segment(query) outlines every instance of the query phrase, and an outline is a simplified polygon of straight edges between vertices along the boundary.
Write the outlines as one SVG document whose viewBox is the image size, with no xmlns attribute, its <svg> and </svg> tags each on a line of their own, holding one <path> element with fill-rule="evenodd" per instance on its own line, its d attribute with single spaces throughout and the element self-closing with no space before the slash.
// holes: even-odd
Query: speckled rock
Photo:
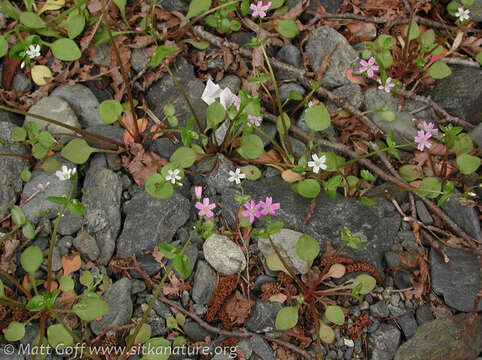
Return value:
<svg viewBox="0 0 482 360">
<path fill-rule="evenodd" d="M 203 251 L 206 261 L 218 272 L 226 275 L 230 275 L 238 273 L 242 271 L 246 268 L 246 259 L 240 247 L 227 237 L 222 235 L 213 234 L 203 243 Z"/>
</svg>

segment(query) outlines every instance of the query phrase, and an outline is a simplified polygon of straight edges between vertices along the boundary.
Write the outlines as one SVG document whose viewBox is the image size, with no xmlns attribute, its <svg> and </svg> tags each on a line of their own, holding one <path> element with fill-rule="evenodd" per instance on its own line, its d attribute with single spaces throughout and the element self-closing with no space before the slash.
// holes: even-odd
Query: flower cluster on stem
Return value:
<svg viewBox="0 0 482 360">
<path fill-rule="evenodd" d="M 280 210 L 280 203 L 273 203 L 272 197 L 266 197 L 265 201 L 260 201 L 256 204 L 254 200 L 247 201 L 244 205 L 245 210 L 243 210 L 242 215 L 244 217 L 249 218 L 249 223 L 253 223 L 257 217 L 258 218 L 262 216 L 271 215 L 276 215 L 276 210 Z"/>
</svg>

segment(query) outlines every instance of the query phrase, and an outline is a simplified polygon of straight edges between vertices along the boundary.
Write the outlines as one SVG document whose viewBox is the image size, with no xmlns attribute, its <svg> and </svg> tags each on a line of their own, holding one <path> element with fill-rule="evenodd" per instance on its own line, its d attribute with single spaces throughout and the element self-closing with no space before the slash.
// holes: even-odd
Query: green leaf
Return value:
<svg viewBox="0 0 482 360">
<path fill-rule="evenodd" d="M 119 120 L 123 112 L 123 108 L 119 101 L 114 100 L 110 99 L 109 100 L 105 100 L 100 104 L 99 109 L 99 113 L 100 117 L 105 124 L 111 124 Z"/>
<path fill-rule="evenodd" d="M 434 43 L 435 39 L 435 33 L 433 29 L 430 29 L 422 33 L 420 40 L 423 46 L 424 45 L 425 47 L 429 47 Z"/>
<path fill-rule="evenodd" d="M 60 197 L 47 197 L 47 200 L 56 204 L 64 205 L 68 205 L 67 204 L 69 200 L 64 196 Z"/>
<path fill-rule="evenodd" d="M 366 197 L 361 197 L 360 200 L 362 203 L 363 204 L 367 206 L 372 206 L 376 204 L 376 201 L 370 198 Z"/>
<path fill-rule="evenodd" d="M 69 276 L 62 276 L 62 277 L 59 282 L 60 284 L 60 289 L 65 292 L 71 291 L 74 290 L 75 283 L 74 283 L 73 279 Z"/>
<path fill-rule="evenodd" d="M 265 153 L 262 139 L 259 136 L 251 134 L 252 135 L 246 135 L 242 137 L 241 142 L 241 146 L 237 150 L 242 157 L 246 159 L 256 159 L 260 157 Z"/>
<path fill-rule="evenodd" d="M 52 173 L 55 172 L 60 169 L 61 165 L 60 161 L 52 157 L 47 157 L 43 162 L 41 166 L 42 169 L 46 172 Z"/>
<path fill-rule="evenodd" d="M 283 271 L 287 273 L 288 273 L 286 269 L 283 264 L 279 258 L 276 253 L 272 253 L 266 257 L 266 263 L 269 269 L 273 271 Z"/>
<path fill-rule="evenodd" d="M 253 165 L 248 165 L 240 168 L 241 172 L 245 174 L 247 179 L 250 180 L 254 180 L 252 181 L 259 179 L 262 175 L 262 174 L 258 167 L 257 167 Z"/>
<path fill-rule="evenodd" d="M 27 131 L 22 127 L 16 127 L 12 130 L 11 135 L 11 137 L 14 142 L 21 142 L 25 141 L 27 135 Z"/>
<path fill-rule="evenodd" d="M 326 108 L 323 104 L 318 104 L 320 105 L 313 106 L 307 109 L 305 113 L 305 121 L 308 126 L 311 130 L 318 131 L 322 131 L 328 128 L 331 124 L 331 119 L 329 114 Z"/>
<path fill-rule="evenodd" d="M 1 279 L 0 280 L 0 298 L 5 298 L 5 294 L 4 285 Z"/>
<path fill-rule="evenodd" d="M 367 170 L 361 170 L 360 174 L 363 179 L 369 182 L 371 182 L 375 180 L 375 177 Z"/>
<path fill-rule="evenodd" d="M 183 168 L 188 168 L 193 165 L 197 157 L 197 155 L 195 151 L 191 148 L 187 147 L 179 147 L 171 156 L 170 161 L 174 163 Z"/>
<path fill-rule="evenodd" d="M 355 288 L 360 286 L 358 293 L 363 295 L 367 294 L 373 290 L 375 288 L 376 284 L 376 279 L 371 276 L 366 274 L 362 274 L 358 276 L 357 276 L 354 281 L 353 286 Z"/>
<path fill-rule="evenodd" d="M 171 354 L 171 348 L 170 350 L 171 345 L 169 341 L 163 338 L 158 337 L 156 338 L 151 338 L 145 343 L 145 347 L 153 350 L 145 353 L 141 360 L 168 360 Z M 193 3 L 199 0 L 192 0 Z"/>
<path fill-rule="evenodd" d="M 463 133 L 456 135 L 453 150 L 457 156 L 466 153 L 470 153 L 473 149 L 473 143 L 471 138 L 468 134 L 464 133 Z"/>
<path fill-rule="evenodd" d="M 22 171 L 20 175 L 22 181 L 26 182 L 30 181 L 32 177 L 32 173 L 30 171 L 26 166 Z"/>
<path fill-rule="evenodd" d="M 112 0 L 123 14 L 125 13 L 125 9 L 127 2 L 127 0 Z"/>
<path fill-rule="evenodd" d="M 53 55 L 60 60 L 65 61 L 74 61 L 79 59 L 82 55 L 80 50 L 77 45 L 73 40 L 65 38 L 57 40 L 50 45 Z"/>
<path fill-rule="evenodd" d="M 187 39 L 185 41 L 194 47 L 199 50 L 206 50 L 210 45 L 209 41 L 205 40 L 197 41 L 193 39 Z"/>
<path fill-rule="evenodd" d="M 460 0 L 460 1 L 462 4 L 463 5 L 468 8 L 469 7 L 473 5 L 474 1 L 475 0 Z"/>
<path fill-rule="evenodd" d="M 52 136 L 49 132 L 44 130 L 40 132 L 38 139 L 39 142 L 43 147 L 48 149 L 53 144 L 54 140 Z"/>
<path fill-rule="evenodd" d="M 254 77 L 250 77 L 246 80 L 250 83 L 257 84 L 263 84 L 269 80 L 270 80 L 271 77 L 270 74 L 262 74 Z"/>
<path fill-rule="evenodd" d="M 35 143 L 32 148 L 32 154 L 35 158 L 40 160 L 44 158 L 48 155 L 50 149 L 48 146 L 47 148 L 42 145 L 39 143 Z"/>
<path fill-rule="evenodd" d="M 150 325 L 145 323 L 143 323 L 133 343 L 134 344 L 143 344 L 150 339 L 152 333 L 152 329 Z M 136 327 L 135 327 L 130 330 L 129 335 L 126 339 L 126 343 L 129 342 L 136 329 Z"/>
<path fill-rule="evenodd" d="M 335 334 L 332 328 L 320 320 L 319 325 L 320 323 L 319 333 L 320 339 L 325 343 L 330 344 L 334 342 L 335 338 Z"/>
<path fill-rule="evenodd" d="M 283 36 L 290 39 L 296 37 L 299 31 L 298 27 L 295 21 L 291 19 L 287 19 L 279 22 L 276 26 L 279 33 Z"/>
<path fill-rule="evenodd" d="M 92 273 L 89 271 L 84 271 L 79 278 L 80 283 L 86 287 L 88 288 L 92 287 L 94 283 L 94 279 Z"/>
<path fill-rule="evenodd" d="M 303 100 L 303 95 L 296 91 L 292 90 L 289 94 L 288 99 L 292 100 L 299 101 Z"/>
<path fill-rule="evenodd" d="M 67 209 L 69 210 L 71 214 L 79 216 L 85 216 L 86 210 L 82 203 L 79 200 L 75 199 L 71 199 L 67 204 Z"/>
<path fill-rule="evenodd" d="M 310 269 L 312 265 L 314 259 L 318 256 L 320 251 L 320 247 L 317 241 L 312 237 L 308 235 L 304 234 L 298 238 L 296 245 L 296 254 L 307 263 L 308 269 Z"/>
<path fill-rule="evenodd" d="M 277 117 L 276 122 L 276 126 L 278 133 L 280 136 L 284 136 L 285 134 L 285 127 L 287 132 L 289 130 L 291 126 L 291 122 L 289 116 L 284 112 L 283 111 L 282 115 Z M 283 125 L 282 120 L 283 118 L 284 123 L 284 127 Z"/>
<path fill-rule="evenodd" d="M 163 242 L 158 244 L 158 248 L 162 255 L 168 259 L 173 259 L 180 254 L 180 250 L 176 247 L 166 242 Z"/>
<path fill-rule="evenodd" d="M 12 219 L 15 224 L 20 226 L 24 225 L 26 221 L 26 217 L 24 212 L 22 208 L 16 205 L 14 205 L 10 211 Z"/>
<path fill-rule="evenodd" d="M 219 102 L 216 101 L 209 105 L 206 111 L 207 128 L 205 129 L 213 129 L 213 130 L 217 129 L 218 125 L 221 123 L 225 120 L 226 112 L 224 108 Z"/>
<path fill-rule="evenodd" d="M 292 186 L 291 189 L 298 193 L 302 196 L 308 198 L 315 198 L 319 193 L 321 189 L 320 185 L 317 180 L 313 179 L 306 179 Z"/>
<path fill-rule="evenodd" d="M 41 29 L 46 27 L 46 23 L 36 14 L 32 12 L 23 12 L 21 13 L 20 14 L 20 20 L 22 24 L 29 28 L 34 29 Z"/>
<path fill-rule="evenodd" d="M 42 263 L 43 259 L 43 255 L 42 251 L 39 247 L 35 245 L 31 245 L 25 249 L 22 253 L 20 258 L 22 266 L 27 273 L 32 274 L 36 272 L 40 267 Z"/>
<path fill-rule="evenodd" d="M 60 324 L 56 324 L 48 327 L 47 332 L 48 341 L 51 346 L 57 349 L 64 349 L 70 347 L 74 345 L 74 340 L 68 331 Z"/>
<path fill-rule="evenodd" d="M 462 155 L 457 156 L 456 161 L 458 167 L 462 173 L 466 175 L 475 172 L 479 167 L 481 163 L 481 159 L 478 157 L 466 154 L 462 154 Z"/>
<path fill-rule="evenodd" d="M 34 239 L 35 235 L 35 229 L 32 223 L 31 223 L 27 221 L 23 226 L 22 228 L 22 232 L 25 238 L 29 239 L 30 240 Z"/>
<path fill-rule="evenodd" d="M 149 64 L 151 67 L 155 67 L 159 66 L 164 59 L 166 57 L 173 54 L 174 53 L 176 49 L 174 46 L 161 45 L 156 48 L 150 61 Z"/>
<path fill-rule="evenodd" d="M 385 121 L 389 122 L 393 122 L 396 118 L 396 114 L 394 111 L 388 110 L 384 110 L 382 111 L 377 111 L 377 112 L 381 118 Z"/>
<path fill-rule="evenodd" d="M 43 295 L 36 295 L 30 299 L 26 305 L 26 309 L 30 311 L 41 311 L 47 307 L 46 297 Z"/>
<path fill-rule="evenodd" d="M 97 149 L 90 147 L 86 141 L 86 140 L 77 138 L 70 141 L 66 146 L 62 148 L 61 153 L 62 157 L 76 164 L 84 164 L 89 158 L 91 154 L 97 151 Z"/>
<path fill-rule="evenodd" d="M 451 75 L 451 70 L 448 66 L 448 65 L 440 61 L 438 61 L 434 63 L 427 69 L 427 72 L 432 78 L 437 79 L 442 79 L 447 77 Z"/>
<path fill-rule="evenodd" d="M 482 64 L 482 52 L 480 52 L 476 55 L 475 59 L 481 66 Z"/>
<path fill-rule="evenodd" d="M 439 179 L 432 177 L 428 177 L 423 179 L 419 186 L 417 190 L 418 195 L 422 197 L 435 198 L 439 196 L 441 191 L 441 182 Z"/>
<path fill-rule="evenodd" d="M 181 326 L 184 326 L 186 322 L 186 318 L 182 313 L 178 312 L 176 315 L 176 319 L 177 323 Z"/>
<path fill-rule="evenodd" d="M 87 298 L 83 299 L 73 306 L 73 310 L 76 315 L 83 320 L 88 321 L 92 321 L 107 314 L 109 310 L 109 306 L 104 300 L 97 298 Z"/>
<path fill-rule="evenodd" d="M 326 310 L 325 311 L 325 315 L 329 321 L 330 321 L 338 325 L 343 325 L 344 323 L 345 317 L 342 309 L 338 306 L 327 306 Z"/>
<path fill-rule="evenodd" d="M 0 35 L 0 58 L 6 55 L 8 51 L 8 43 L 3 35 Z"/>
<path fill-rule="evenodd" d="M 200 15 L 206 12 L 210 9 L 212 1 L 213 0 L 191 0 L 188 11 L 186 16 L 186 20 L 188 20 L 192 18 Z"/>
<path fill-rule="evenodd" d="M 343 227 L 341 230 L 341 237 L 343 241 L 347 242 L 349 246 L 355 249 L 360 249 L 362 246 L 361 240 L 356 236 L 352 234 L 352 233 L 347 227 Z"/>
<path fill-rule="evenodd" d="M 73 39 L 80 35 L 83 31 L 84 30 L 86 21 L 84 15 L 79 13 L 78 11 L 73 11 L 69 16 L 66 23 L 67 27 L 67 32 L 69 39 Z"/>
<path fill-rule="evenodd" d="M 405 181 L 410 182 L 415 180 L 421 178 L 421 175 L 414 165 L 408 164 L 400 167 L 399 171 L 400 175 Z"/>
<path fill-rule="evenodd" d="M 34 141 L 39 134 L 38 124 L 32 121 L 29 121 L 26 126 L 27 128 L 27 132 L 29 140 Z"/>
<path fill-rule="evenodd" d="M 297 324 L 299 315 L 299 310 L 297 306 L 289 306 L 281 309 L 278 313 L 276 317 L 275 325 L 278 330 L 287 330 L 293 328 Z"/>
<path fill-rule="evenodd" d="M 25 324 L 16 321 L 12 321 L 9 325 L 4 334 L 6 340 L 12 342 L 14 342 L 22 339 L 25 335 Z"/>
<path fill-rule="evenodd" d="M 191 275 L 191 269 L 189 264 L 189 260 L 187 256 L 187 255 L 182 254 L 184 255 L 178 254 L 173 260 L 173 264 L 176 271 L 182 276 L 186 279 L 187 278 Z"/>
<path fill-rule="evenodd" d="M 416 22 L 414 21 L 413 21 L 407 25 L 404 29 L 403 31 L 403 35 L 406 37 L 409 30 L 410 29 L 409 41 L 416 39 L 417 39 L 420 33 L 419 28 Z M 406 47 L 409 44 L 405 44 Z"/>
<path fill-rule="evenodd" d="M 174 192 L 173 186 L 170 182 L 166 182 L 163 176 L 157 173 L 153 173 L 155 174 L 150 175 L 147 180 L 145 184 L 145 188 L 148 193 L 152 196 L 159 199 L 168 199 Z"/>
<path fill-rule="evenodd" d="M 174 105 L 169 103 L 164 106 L 162 110 L 163 114 L 167 117 L 171 117 L 175 115 L 176 114 L 176 110 L 174 106 Z"/>
</svg>

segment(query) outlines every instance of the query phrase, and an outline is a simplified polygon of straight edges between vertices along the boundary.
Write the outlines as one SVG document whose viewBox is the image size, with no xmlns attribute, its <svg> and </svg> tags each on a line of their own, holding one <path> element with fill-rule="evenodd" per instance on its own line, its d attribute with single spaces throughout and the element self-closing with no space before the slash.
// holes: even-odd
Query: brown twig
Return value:
<svg viewBox="0 0 482 360">
<path fill-rule="evenodd" d="M 28 299 L 30 299 L 32 298 L 31 294 L 27 291 L 25 289 L 17 280 L 1 268 L 0 269 L 0 274 L 3 276 L 15 285 L 19 290 L 23 292 Z"/>
<path fill-rule="evenodd" d="M 135 323 L 131 323 L 131 324 L 124 325 L 116 327 L 109 328 L 105 328 L 102 332 L 101 334 L 100 334 L 94 339 L 90 342 L 90 345 L 94 344 L 97 342 L 110 331 L 116 332 L 117 331 L 123 330 L 127 330 L 132 328 L 137 325 Z"/>
<path fill-rule="evenodd" d="M 440 61 L 449 64 L 460 65 L 473 67 L 478 68 L 480 68 L 480 64 L 477 62 L 471 60 L 458 57 L 448 57 L 440 59 Z"/>
</svg>

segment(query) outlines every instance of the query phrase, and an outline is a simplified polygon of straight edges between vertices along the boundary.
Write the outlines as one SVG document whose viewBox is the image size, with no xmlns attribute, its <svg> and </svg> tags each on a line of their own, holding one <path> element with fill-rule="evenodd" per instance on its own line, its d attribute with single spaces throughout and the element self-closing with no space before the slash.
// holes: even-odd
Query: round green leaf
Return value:
<svg viewBox="0 0 482 360">
<path fill-rule="evenodd" d="M 14 205 L 10 211 L 13 222 L 17 225 L 22 226 L 26 221 L 26 217 L 24 212 L 22 208 L 16 205 Z"/>
<path fill-rule="evenodd" d="M 168 199 L 173 194 L 174 190 L 172 185 L 170 182 L 166 182 L 163 176 L 157 173 L 156 173 L 149 176 L 146 182 L 145 187 L 146 191 L 152 196 L 159 199 Z"/>
<path fill-rule="evenodd" d="M 240 168 L 241 172 L 245 174 L 247 179 L 250 180 L 255 180 L 259 179 L 262 175 L 262 174 L 258 167 L 257 167 L 253 165 L 248 165 Z"/>
<path fill-rule="evenodd" d="M 224 107 L 218 102 L 216 101 L 209 105 L 206 111 L 207 127 L 207 129 L 211 129 L 215 130 L 218 126 L 218 125 L 224 121 L 226 113 Z"/>
<path fill-rule="evenodd" d="M 414 165 L 407 164 L 400 167 L 399 172 L 401 176 L 405 181 L 410 182 L 420 178 L 421 176 L 419 172 Z"/>
<path fill-rule="evenodd" d="M 25 167 L 22 171 L 20 175 L 22 181 L 27 182 L 31 180 L 32 176 L 32 174 L 29 169 Z"/>
<path fill-rule="evenodd" d="M 462 173 L 466 175 L 475 172 L 479 167 L 481 163 L 481 159 L 478 157 L 466 154 L 462 154 L 462 155 L 457 156 L 456 161 L 457 165 Z"/>
<path fill-rule="evenodd" d="M 65 61 L 74 61 L 80 58 L 82 54 L 76 43 L 72 39 L 63 38 L 57 40 L 50 45 L 53 55 L 60 60 Z"/>
<path fill-rule="evenodd" d="M 196 152 L 192 149 L 188 147 L 179 147 L 171 156 L 170 161 L 178 165 L 183 168 L 188 168 L 193 165 L 197 157 L 197 156 Z"/>
<path fill-rule="evenodd" d="M 439 179 L 432 177 L 428 177 L 423 179 L 419 186 L 417 191 L 418 195 L 422 197 L 435 198 L 439 196 L 441 191 L 441 182 Z"/>
<path fill-rule="evenodd" d="M 188 11 L 186 15 L 186 20 L 187 20 L 200 15 L 205 12 L 209 10 L 211 5 L 212 0 L 191 0 Z"/>
<path fill-rule="evenodd" d="M 35 245 L 31 245 L 22 252 L 21 257 L 21 264 L 25 271 L 30 274 L 35 273 L 39 268 L 43 260 L 43 255 L 42 251 L 39 247 Z"/>
<path fill-rule="evenodd" d="M 74 283 L 73 279 L 69 276 L 64 276 L 60 279 L 59 284 L 60 282 L 60 289 L 65 292 L 71 291 L 74 290 L 75 283 Z"/>
<path fill-rule="evenodd" d="M 264 154 L 264 147 L 262 139 L 259 136 L 251 134 L 252 135 L 247 135 L 243 136 L 241 142 L 241 146 L 237 150 L 242 157 L 246 159 L 256 159 L 260 157 Z"/>
<path fill-rule="evenodd" d="M 152 329 L 150 325 L 145 323 L 143 323 L 133 343 L 134 344 L 142 344 L 146 342 L 146 341 L 150 339 L 152 333 Z M 130 337 L 134 334 L 136 327 L 135 327 L 131 329 L 129 333 L 130 335 L 127 337 L 126 342 L 128 342 Z"/>
<path fill-rule="evenodd" d="M 298 34 L 299 30 L 297 25 L 295 21 L 291 19 L 287 19 L 281 21 L 276 25 L 277 29 L 281 35 L 287 38 L 293 38 Z"/>
<path fill-rule="evenodd" d="M 119 102 L 115 100 L 110 99 L 102 102 L 99 107 L 99 114 L 103 122 L 107 124 L 111 124 L 119 120 L 123 111 L 123 107 Z"/>
<path fill-rule="evenodd" d="M 14 321 L 9 324 L 9 325 L 4 334 L 5 338 L 7 341 L 14 342 L 20 340 L 24 337 L 25 333 L 25 324 L 18 322 Z"/>
<path fill-rule="evenodd" d="M 0 58 L 4 56 L 8 51 L 8 43 L 3 35 L 0 35 Z"/>
<path fill-rule="evenodd" d="M 191 275 L 191 269 L 189 264 L 189 260 L 187 256 L 188 255 L 182 255 L 180 254 L 173 259 L 173 264 L 175 269 L 182 277 L 186 279 L 187 278 Z"/>
<path fill-rule="evenodd" d="M 354 289 L 360 286 L 359 293 L 365 295 L 363 294 L 367 294 L 370 292 L 375 288 L 376 284 L 376 280 L 372 276 L 365 274 L 361 274 L 355 278 L 353 285 Z"/>
<path fill-rule="evenodd" d="M 26 138 L 27 134 L 26 130 L 22 127 L 16 127 L 12 130 L 11 135 L 11 137 L 14 142 L 23 142 Z"/>
<path fill-rule="evenodd" d="M 61 155 L 66 159 L 76 164 L 84 164 L 89 158 L 91 154 L 97 151 L 97 150 L 89 146 L 86 140 L 77 138 L 70 141 L 66 146 L 62 148 Z"/>
<path fill-rule="evenodd" d="M 199 50 L 206 50 L 210 45 L 209 41 L 205 40 L 197 41 L 193 39 L 187 39 L 185 41 L 194 47 Z"/>
<path fill-rule="evenodd" d="M 53 144 L 54 140 L 52 136 L 49 132 L 44 130 L 45 131 L 41 131 L 39 135 L 38 140 L 41 145 L 46 148 L 51 148 L 49 147 Z"/>
<path fill-rule="evenodd" d="M 92 273 L 89 271 L 84 271 L 81 275 L 79 279 L 80 283 L 85 286 L 89 288 L 92 286 L 94 281 Z"/>
<path fill-rule="evenodd" d="M 335 334 L 332 328 L 323 322 L 321 321 L 318 323 L 320 324 L 319 335 L 321 340 L 325 343 L 330 344 L 334 342 L 335 338 Z"/>
<path fill-rule="evenodd" d="M 281 309 L 278 313 L 276 317 L 276 321 L 275 324 L 277 329 L 280 330 L 287 330 L 292 328 L 297 324 L 299 315 L 298 312 L 298 307 L 296 306 L 289 306 Z"/>
<path fill-rule="evenodd" d="M 179 256 L 180 251 L 178 248 L 171 244 L 166 242 L 162 242 L 158 244 L 158 248 L 162 255 L 168 259 L 174 259 L 178 254 Z"/>
<path fill-rule="evenodd" d="M 466 133 L 461 133 L 456 136 L 454 141 L 454 145 L 452 149 L 454 151 L 456 155 L 460 155 L 466 153 L 470 153 L 473 149 L 473 143 L 471 137 Z"/>
<path fill-rule="evenodd" d="M 308 126 L 311 130 L 318 131 L 322 131 L 328 128 L 331 124 L 331 119 L 329 114 L 326 108 L 323 104 L 318 104 L 320 105 L 313 106 L 307 109 L 305 113 L 305 121 Z"/>
<path fill-rule="evenodd" d="M 78 11 L 74 11 L 74 12 L 70 14 L 67 20 L 67 30 L 68 36 L 71 40 L 75 38 L 82 33 L 85 27 L 86 20 L 85 19 L 84 15 L 79 13 Z"/>
<path fill-rule="evenodd" d="M 48 154 L 50 150 L 50 148 L 48 147 L 44 147 L 41 143 L 37 143 L 33 145 L 32 149 L 32 153 L 35 158 L 40 160 L 41 159 L 45 158 Z"/>
<path fill-rule="evenodd" d="M 51 346 L 58 349 L 63 349 L 74 345 L 74 340 L 68 331 L 60 324 L 56 324 L 48 327 L 47 332 L 48 341 Z"/>
<path fill-rule="evenodd" d="M 22 228 L 22 232 L 25 238 L 32 240 L 35 236 L 35 229 L 33 225 L 29 222 L 27 221 Z"/>
<path fill-rule="evenodd" d="M 299 238 L 296 244 L 296 254 L 307 263 L 309 269 L 311 268 L 312 262 L 318 255 L 320 251 L 320 247 L 317 241 L 312 237 L 308 235 L 304 234 L 299 237 Z"/>
<path fill-rule="evenodd" d="M 345 317 L 341 307 L 337 306 L 327 306 L 326 310 L 325 311 L 325 315 L 328 320 L 338 325 L 343 325 L 344 323 Z"/>
<path fill-rule="evenodd" d="M 42 164 L 41 167 L 44 171 L 52 173 L 55 172 L 61 168 L 61 162 L 56 159 L 52 157 L 47 157 Z"/>
<path fill-rule="evenodd" d="M 427 69 L 427 72 L 432 78 L 437 79 L 442 79 L 449 76 L 451 74 L 451 70 L 448 66 L 448 65 L 440 61 L 438 61 L 434 63 Z"/>
<path fill-rule="evenodd" d="M 315 198 L 319 193 L 321 189 L 320 185 L 317 180 L 313 179 L 306 179 L 292 186 L 291 189 L 292 189 L 297 192 L 302 196 L 308 198 Z"/>
<path fill-rule="evenodd" d="M 98 298 L 85 298 L 73 306 L 73 309 L 76 315 L 83 320 L 88 321 L 92 321 L 108 313 L 109 309 L 109 305 L 103 300 Z"/>
<path fill-rule="evenodd" d="M 156 48 L 152 57 L 149 63 L 150 67 L 157 67 L 163 61 L 165 57 L 170 55 L 174 53 L 176 49 L 174 46 L 161 45 Z"/>
<path fill-rule="evenodd" d="M 288 272 L 279 258 L 276 253 L 272 253 L 266 257 L 266 263 L 269 269 L 273 271 L 281 271 Z"/>
<path fill-rule="evenodd" d="M 480 52 L 476 55 L 475 59 L 481 66 L 482 64 L 482 52 Z"/>
<path fill-rule="evenodd" d="M 418 25 L 417 24 L 415 21 L 413 21 L 404 28 L 403 33 L 406 37 L 409 30 L 410 29 L 409 41 L 416 39 L 419 35 L 420 34 Z"/>
<path fill-rule="evenodd" d="M 0 298 L 4 298 L 5 296 L 4 284 L 3 283 L 1 279 L 0 280 Z"/>
<path fill-rule="evenodd" d="M 152 349 L 152 351 L 148 353 L 148 351 L 140 360 L 166 360 L 170 357 L 171 351 L 170 349 L 171 345 L 169 341 L 163 338 L 156 337 L 158 338 L 152 338 L 147 341 L 145 345 L 148 349 Z"/>
<path fill-rule="evenodd" d="M 41 29 L 46 27 L 46 23 L 36 14 L 32 12 L 22 12 L 19 17 L 22 24 L 29 28 L 34 29 Z"/>
</svg>

